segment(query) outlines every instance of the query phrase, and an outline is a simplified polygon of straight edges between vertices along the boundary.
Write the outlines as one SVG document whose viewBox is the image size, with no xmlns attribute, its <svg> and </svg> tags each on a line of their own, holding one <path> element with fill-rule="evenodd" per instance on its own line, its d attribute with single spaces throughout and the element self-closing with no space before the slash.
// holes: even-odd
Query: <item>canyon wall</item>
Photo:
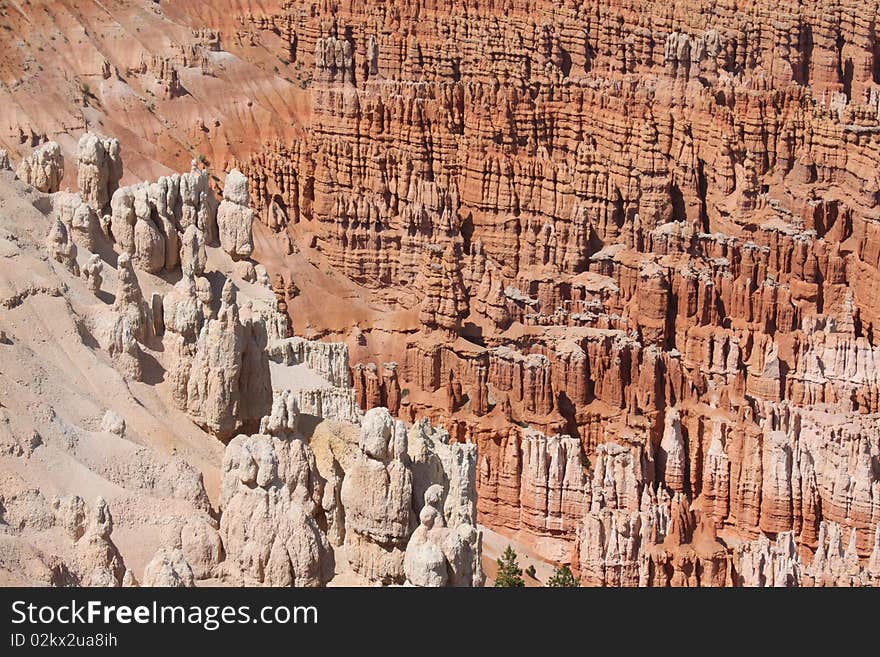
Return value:
<svg viewBox="0 0 880 657">
<path fill-rule="evenodd" d="M 0 349 L 0 523 L 3 527 L 0 584 L 71 586 L 173 586 L 218 585 L 323 586 L 333 582 L 357 585 L 482 586 L 482 533 L 476 526 L 476 446 L 452 443 L 448 434 L 424 422 L 408 427 L 382 407 L 363 412 L 355 400 L 346 345 L 293 337 L 265 268 L 246 257 L 253 221 L 245 177 L 231 171 L 220 203 L 207 183 L 209 173 L 194 162 L 189 172 L 120 188 L 121 160 L 94 155 L 120 152 L 119 142 L 84 133 L 79 142 L 78 192 L 42 190 L 43 182 L 63 177 L 60 145 L 50 141 L 15 172 L 0 170 Z"/>
<path fill-rule="evenodd" d="M 514 2 L 444 4 L 421 2 L 377 9 L 366 3 L 307 11 L 304 4 L 289 1 L 273 13 L 246 16 L 251 30 L 287 34 L 294 59 L 309 71 L 312 112 L 306 139 L 272 144 L 238 165 L 255 182 L 255 205 L 265 226 L 300 247 L 305 258 L 355 282 L 364 296 L 394 309 L 414 309 L 390 329 L 327 327 L 327 335 L 346 336 L 356 357 L 355 386 L 362 406 L 387 405 L 408 419 L 426 416 L 448 428 L 454 439 L 479 445 L 479 521 L 532 542 L 550 558 L 570 560 L 586 508 L 584 471 L 612 441 L 639 450 L 647 464 L 636 478 L 635 510 L 644 489 L 665 490 L 731 544 L 790 532 L 806 560 L 817 549 L 822 523 L 838 523 L 863 560 L 873 551 L 880 499 L 876 340 L 877 222 L 880 216 L 880 58 L 876 33 L 877 7 L 847 2 L 737 4 L 726 2 L 660 4 L 646 2 L 558 3 Z"/>
<path fill-rule="evenodd" d="M 456 444 L 476 445 L 476 520 L 573 566 L 590 583 L 665 584 L 870 583 L 880 555 L 876 535 L 880 514 L 880 347 L 874 326 L 880 319 L 880 44 L 877 0 L 651 2 L 640 0 L 559 3 L 540 0 L 371 3 L 241 2 L 194 3 L 172 0 L 155 7 L 120 1 L 113 30 L 94 18 L 93 3 L 62 3 L 64 20 L 40 17 L 18 48 L 40 62 L 49 33 L 102 35 L 70 39 L 71 57 L 51 68 L 90 85 L 52 99 L 55 110 L 11 112 L 3 145 L 26 162 L 19 175 L 48 192 L 71 180 L 79 128 L 110 117 L 132 167 L 167 174 L 203 157 L 247 177 L 254 235 L 231 240 L 233 255 L 264 264 L 280 309 L 301 337 L 348 344 L 352 393 L 297 392 L 299 402 L 359 422 L 361 411 L 381 406 L 409 424 L 426 417 Z M 12 107 L 33 108 L 39 74 L 31 68 L 2 90 Z M 418 539 L 423 555 L 435 559 L 446 538 L 427 539 L 438 523 L 429 510 Z M 164 269 L 151 231 L 138 242 L 154 270 Z M 299 364 L 296 341 L 273 354 L 270 366 Z M 137 33 L 132 16 L 143 17 L 137 47 L 122 51 L 118 32 Z M 69 260 L 65 237 L 57 234 L 57 259 Z M 438 572 L 422 567 L 415 578 L 438 582 Z M 56 137 L 65 158 L 40 144 Z M 135 191 L 131 211 L 119 209 L 137 227 Z M 218 175 L 201 184 L 222 189 Z"/>
</svg>

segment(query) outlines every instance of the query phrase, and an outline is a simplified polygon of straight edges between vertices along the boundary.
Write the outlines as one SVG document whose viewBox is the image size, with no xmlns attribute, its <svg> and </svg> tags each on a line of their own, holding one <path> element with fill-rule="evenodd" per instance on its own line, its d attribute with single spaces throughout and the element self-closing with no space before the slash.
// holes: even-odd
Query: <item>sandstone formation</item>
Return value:
<svg viewBox="0 0 880 657">
<path fill-rule="evenodd" d="M 349 343 L 359 405 L 392 407 L 407 421 L 426 416 L 449 429 L 453 442 L 477 443 L 479 522 L 527 540 L 547 557 L 579 566 L 578 543 L 612 531 L 590 491 L 602 444 L 628 445 L 646 464 L 633 477 L 627 529 L 647 532 L 631 554 L 633 570 L 604 579 L 591 564 L 590 582 L 695 583 L 732 584 L 733 544 L 792 531 L 797 552 L 809 563 L 822 523 L 840 523 L 864 566 L 873 548 L 878 478 L 868 463 L 880 450 L 875 431 L 873 280 L 878 276 L 872 229 L 880 202 L 876 53 L 871 7 L 832 3 L 662 8 L 655 3 L 604 3 L 567 8 L 540 2 L 526 10 L 515 2 L 500 17 L 496 8 L 466 2 L 467 22 L 429 5 L 371 11 L 365 2 L 303 15 L 295 4 L 248 14 L 262 34 L 287 21 L 299 63 L 312 67 L 310 135 L 287 143 L 274 142 L 237 165 L 251 183 L 251 203 L 284 252 L 290 236 L 305 248 L 279 262 L 308 262 L 351 280 L 363 301 L 356 330 L 310 298 L 308 286 L 285 300 L 294 323 L 305 313 L 314 329 Z M 635 517 L 649 512 L 681 519 L 672 536 Z M 429 30 L 406 31 L 415 18 Z M 312 278 L 318 291 L 331 284 Z M 386 375 L 386 362 L 401 363 Z"/>
<path fill-rule="evenodd" d="M 98 498 L 94 507 L 90 510 L 79 496 L 72 496 L 64 499 L 55 498 L 52 504 L 56 519 L 56 524 L 64 530 L 68 537 L 74 544 L 74 558 L 72 564 L 65 567 L 63 575 L 67 580 L 64 585 L 82 586 L 117 587 L 122 585 L 126 574 L 126 568 L 118 549 L 111 539 L 113 528 L 113 520 L 106 502 L 102 498 Z"/>
<path fill-rule="evenodd" d="M 84 201 L 97 211 L 104 212 L 109 208 L 110 201 L 118 186 L 123 173 L 123 164 L 121 158 L 119 140 L 112 138 L 103 138 L 91 133 L 85 133 L 79 140 L 77 148 L 77 180 L 79 189 Z"/>
<path fill-rule="evenodd" d="M 63 192 L 44 194 L 7 171 L 0 180 L 0 196 L 15 220 L 4 220 L 0 232 L 2 253 L 16 268 L 1 271 L 3 360 L 15 365 L 0 372 L 4 402 L 0 410 L 0 502 L 6 527 L 0 581 L 70 586 L 326 585 L 337 580 L 362 584 L 405 583 L 404 555 L 424 503 L 441 515 L 431 538 L 442 542 L 444 585 L 475 586 L 483 584 L 481 535 L 476 526 L 476 446 L 451 444 L 448 434 L 424 421 L 410 429 L 382 408 L 365 415 L 356 403 L 346 344 L 319 342 L 290 335 L 288 318 L 280 312 L 265 269 L 244 268 L 220 247 L 206 244 L 195 212 L 182 240 L 192 257 L 183 256 L 165 278 L 153 275 L 124 248 L 119 212 L 110 220 L 110 242 L 96 221 L 82 225 L 98 229 L 80 257 L 73 239 L 80 207 L 97 216 L 80 195 Z M 135 223 L 158 216 L 181 218 L 184 212 L 165 212 L 144 183 L 133 185 L 133 207 L 146 202 L 150 212 L 134 211 Z M 100 498 L 91 510 L 77 493 L 93 486 L 111 492 L 124 528 L 118 544 L 108 503 Z M 39 392 L 19 383 L 17 372 L 33 372 Z M 39 487 L 64 493 L 49 503 Z M 339 432 L 343 442 L 325 443 L 327 432 Z M 123 187 L 113 194 L 114 211 L 126 193 Z M 412 460 L 407 451 L 407 432 L 415 436 Z M 359 435 L 364 448 L 353 460 Z M 201 173 L 178 180 L 201 181 Z M 375 481 L 378 471 L 392 480 Z M 84 384 L 78 369 L 90 373 Z M 136 226 L 131 236 L 139 249 Z M 57 463 L 71 463 L 56 473 Z"/>
<path fill-rule="evenodd" d="M 224 457 L 221 505 L 222 512 L 220 531 L 227 557 L 225 565 L 231 577 L 240 577 L 246 582 L 257 582 L 273 586 L 321 586 L 332 578 L 334 566 L 333 554 L 318 521 L 324 486 L 315 464 L 314 457 L 305 441 L 282 430 L 277 437 L 267 435 L 239 436 L 229 443 Z"/>
<path fill-rule="evenodd" d="M 479 586 L 483 583 L 482 567 L 479 561 L 481 551 L 480 535 L 474 526 L 465 522 L 448 527 L 440 507 L 443 496 L 443 486 L 434 483 L 425 492 L 424 505 L 419 513 L 419 526 L 409 538 L 404 557 L 404 570 L 408 583 L 422 587 L 459 586 Z"/>
<path fill-rule="evenodd" d="M 532 0 L 386 3 L 214 2 L 210 12 L 195 3 L 134 1 L 108 11 L 92 1 L 58 12 L 9 12 L 10 33 L 29 35 L 9 49 L 8 84 L 0 93 L 9 116 L 0 175 L 17 211 L 47 264 L 4 215 L 0 255 L 14 253 L 39 275 L 3 274 L 1 328 L 18 355 L 24 314 L 43 332 L 60 331 L 95 348 L 72 362 L 107 368 L 126 382 L 154 414 L 164 401 L 181 427 L 222 440 L 279 440 L 277 425 L 309 438 L 325 489 L 315 518 L 340 563 L 382 582 L 452 583 L 454 568 L 441 528 L 484 525 L 554 561 L 569 563 L 587 585 L 876 585 L 880 561 L 880 357 L 877 344 L 880 193 L 880 62 L 876 0 L 620 2 L 566 3 Z M 8 440 L 10 454 L 40 454 L 32 432 L 17 427 Z M 277 557 L 281 573 L 320 560 L 310 548 Z M 355 482 L 376 479 L 376 499 L 355 496 Z M 426 505 L 425 495 L 435 482 L 446 491 L 442 503 Z M 261 581 L 239 558 L 230 576 Z M 153 439 L 158 448 L 176 443 L 177 428 Z M 97 427 L 83 411 L 64 425 Z M 117 126 L 120 147 L 95 132 Z M 75 317 L 49 330 L 42 316 Z M 122 285 L 111 308 L 102 308 L 106 292 Z M 105 263 L 96 285 L 92 252 Z M 15 182 L 4 159 L 21 162 Z M 118 176 L 123 150 L 130 179 Z M 22 558 L 43 576 L 45 563 Z M 30 377 L 51 389 L 50 375 Z M 217 450 L 203 460 L 221 467 Z M 37 368 L 21 354 L 23 372 Z"/>
<path fill-rule="evenodd" d="M 222 200 L 217 211 L 217 222 L 221 247 L 231 256 L 236 259 L 249 257 L 253 250 L 252 227 L 253 223 L 253 212 L 249 206 L 248 182 L 244 175 L 237 169 L 233 169 L 226 177 Z"/>
<path fill-rule="evenodd" d="M 406 434 L 398 431 L 394 421 L 385 409 L 377 408 L 370 411 L 364 416 L 359 444 L 360 454 L 355 464 L 346 475 L 341 488 L 341 502 L 346 511 L 346 548 L 356 557 L 352 567 L 368 579 L 390 583 L 402 583 L 404 578 L 404 551 L 410 531 L 413 490 L 412 472 L 403 461 L 406 455 Z"/>
<path fill-rule="evenodd" d="M 46 240 L 46 246 L 52 259 L 61 264 L 73 274 L 79 276 L 79 266 L 77 260 L 78 249 L 71 239 L 69 230 L 60 219 L 56 219 L 53 223 Z"/>
<path fill-rule="evenodd" d="M 49 141 L 36 148 L 30 155 L 22 159 L 17 171 L 19 178 L 40 191 L 49 193 L 59 191 L 62 177 L 64 173 L 64 157 L 58 143 Z"/>
<path fill-rule="evenodd" d="M 176 588 L 194 586 L 194 580 L 193 573 L 183 554 L 180 550 L 169 550 L 165 548 L 161 548 L 147 565 L 144 572 L 142 586 Z"/>
<path fill-rule="evenodd" d="M 82 274 L 86 281 L 91 292 L 96 295 L 100 292 L 103 279 L 102 275 L 103 269 L 103 262 L 98 254 L 93 254 L 82 268 Z"/>
<path fill-rule="evenodd" d="M 244 328 L 240 320 L 238 307 L 232 282 L 227 280 L 223 289 L 220 308 L 216 318 L 206 322 L 198 337 L 186 389 L 186 410 L 195 422 L 221 438 L 230 438 L 240 426 L 239 414 L 241 406 L 241 376 L 245 341 Z"/>
</svg>

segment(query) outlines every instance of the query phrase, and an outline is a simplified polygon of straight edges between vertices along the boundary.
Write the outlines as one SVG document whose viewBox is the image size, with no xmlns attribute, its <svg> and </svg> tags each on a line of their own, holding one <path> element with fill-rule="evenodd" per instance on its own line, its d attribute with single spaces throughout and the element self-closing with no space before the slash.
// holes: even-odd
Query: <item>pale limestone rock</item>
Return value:
<svg viewBox="0 0 880 657">
<path fill-rule="evenodd" d="M 194 224 L 190 224 L 185 230 L 181 239 L 181 256 L 180 254 L 181 267 L 183 271 L 188 271 L 194 276 L 203 276 L 207 262 L 207 255 L 205 245 L 204 232 Z"/>
<path fill-rule="evenodd" d="M 107 341 L 108 352 L 113 360 L 118 371 L 132 380 L 139 381 L 143 380 L 143 353 L 133 327 L 129 320 L 124 315 L 117 315 L 111 326 Z"/>
<path fill-rule="evenodd" d="M 56 142 L 50 141 L 41 145 L 21 161 L 17 174 L 20 179 L 41 192 L 49 193 L 58 192 L 64 171 L 64 158 L 60 147 Z"/>
<path fill-rule="evenodd" d="M 234 270 L 236 276 L 247 282 L 252 283 L 256 282 L 256 272 L 253 263 L 246 260 L 242 260 L 235 263 Z"/>
<path fill-rule="evenodd" d="M 240 424 L 242 362 L 246 346 L 246 333 L 239 317 L 239 308 L 235 301 L 235 292 L 231 282 L 227 281 L 224 286 L 221 306 L 217 318 L 207 321 L 202 328 L 198 338 L 190 376 L 187 385 L 187 402 L 186 411 L 193 421 L 221 439 L 225 439 L 234 435 Z"/>
<path fill-rule="evenodd" d="M 136 218 L 134 229 L 132 260 L 137 267 L 149 273 L 158 274 L 165 266 L 166 258 L 165 237 L 152 218 L 152 206 L 149 199 L 147 186 L 141 185 L 134 189 L 133 207 Z"/>
<path fill-rule="evenodd" d="M 124 562 L 112 539 L 113 521 L 109 508 L 103 498 L 98 498 L 93 509 L 89 511 L 81 499 L 75 496 L 67 499 L 54 501 L 56 515 L 61 517 L 61 521 L 70 538 L 74 541 L 73 561 L 69 565 L 76 586 L 117 587 L 122 585 L 126 570 Z"/>
<path fill-rule="evenodd" d="M 81 538 L 85 532 L 87 517 L 87 509 L 84 501 L 79 495 L 72 495 L 61 498 L 55 497 L 52 503 L 56 525 L 62 527 L 71 540 L 75 542 Z"/>
<path fill-rule="evenodd" d="M 169 364 L 166 376 L 170 386 L 172 399 L 178 408 L 185 410 L 187 406 L 187 389 L 193 362 L 196 352 L 197 341 L 204 322 L 203 304 L 196 295 L 195 282 L 189 270 L 184 270 L 182 278 L 166 296 L 163 301 L 163 314 L 166 333 L 163 342 L 169 354 Z"/>
<path fill-rule="evenodd" d="M 101 287 L 103 280 L 102 271 L 103 273 L 103 262 L 98 254 L 93 254 L 82 268 L 82 274 L 90 291 L 96 295 L 101 291 Z"/>
<path fill-rule="evenodd" d="M 584 473 L 585 462 L 583 458 L 580 441 L 567 435 L 546 436 L 542 433 L 528 429 L 522 429 L 521 436 L 522 474 L 519 493 L 523 508 L 521 515 L 523 523 L 540 531 L 561 532 L 574 532 L 583 514 L 585 498 L 587 494 L 587 479 Z M 555 550 L 559 560 L 564 559 L 565 549 L 558 546 Z"/>
<path fill-rule="evenodd" d="M 685 492 L 688 485 L 686 472 L 687 460 L 686 446 L 683 437 L 679 411 L 673 408 L 667 411 L 664 424 L 664 430 L 657 456 L 657 465 L 662 475 L 665 486 L 670 490 L 676 492 Z"/>
<path fill-rule="evenodd" d="M 166 271 L 174 271 L 180 263 L 179 206 L 179 175 L 175 173 L 172 177 L 165 176 L 148 186 L 148 197 L 156 219 L 155 223 L 164 237 L 164 259 L 163 266 Z"/>
<path fill-rule="evenodd" d="M 248 258 L 252 254 L 253 248 L 252 230 L 254 217 L 254 212 L 249 206 L 249 197 L 247 189 L 247 178 L 234 168 L 227 176 L 224 192 L 224 197 L 217 211 L 217 223 L 221 247 L 234 259 Z"/>
<path fill-rule="evenodd" d="M 195 169 L 189 173 L 164 176 L 151 183 L 140 183 L 116 190 L 111 200 L 110 233 L 121 249 L 133 253 L 138 267 L 155 274 L 162 270 L 173 271 L 180 265 L 191 265 L 196 276 L 202 274 L 206 260 L 204 245 L 216 243 L 216 221 L 217 203 L 209 184 L 207 172 Z"/>
<path fill-rule="evenodd" d="M 484 585 L 485 577 L 482 567 L 482 533 L 474 525 L 463 523 L 449 529 L 443 545 L 443 549 L 449 570 L 449 585 L 459 587 L 479 587 Z"/>
<path fill-rule="evenodd" d="M 346 516 L 346 530 L 345 543 L 353 570 L 370 580 L 385 583 L 402 583 L 406 577 L 403 571 L 404 550 L 409 533 L 412 509 L 412 474 L 403 461 L 406 449 L 406 433 L 397 433 L 394 421 L 386 408 L 374 408 L 365 414 L 362 424 L 360 442 L 360 453 L 354 466 L 347 472 L 342 484 L 341 497 Z"/>
<path fill-rule="evenodd" d="M 103 417 L 101 426 L 102 430 L 120 437 L 124 437 L 126 426 L 125 421 L 119 414 L 112 410 L 108 410 Z"/>
<path fill-rule="evenodd" d="M 143 343 L 147 340 L 150 330 L 151 322 L 147 305 L 144 296 L 133 267 L 132 260 L 128 253 L 124 252 L 117 258 L 117 287 L 113 308 L 127 323 L 128 329 L 137 341 Z"/>
<path fill-rule="evenodd" d="M 851 587 L 856 586 L 868 586 L 871 582 L 872 575 L 870 571 L 871 559 L 868 563 L 869 568 L 863 568 L 856 552 L 856 532 L 850 529 L 848 541 L 844 540 L 844 528 L 837 522 L 823 520 L 820 525 L 817 548 L 811 564 L 804 570 L 813 580 L 815 586 Z"/>
<path fill-rule="evenodd" d="M 439 514 L 436 508 L 426 504 L 420 512 L 420 524 L 413 533 L 407 544 L 404 561 L 404 569 L 408 583 L 422 587 L 441 587 L 446 585 L 448 581 L 447 563 L 441 546 L 442 542 L 442 537 L 434 533 Z"/>
<path fill-rule="evenodd" d="M 762 534 L 755 540 L 738 546 L 734 551 L 734 562 L 735 570 L 739 578 L 738 585 L 748 587 L 785 587 L 798 586 L 801 581 L 803 565 L 797 552 L 797 547 L 791 532 L 783 532 L 778 535 L 775 541 L 771 541 L 766 535 Z"/>
<path fill-rule="evenodd" d="M 111 207 L 110 230 L 112 238 L 123 252 L 135 253 L 135 225 L 137 221 L 134 206 L 134 191 L 132 187 L 123 187 L 116 190 L 111 197 Z"/>
<path fill-rule="evenodd" d="M 282 436 L 296 432 L 300 413 L 297 397 L 288 389 L 275 394 L 273 401 L 271 412 L 261 420 L 260 433 L 267 435 Z"/>
<path fill-rule="evenodd" d="M 195 579 L 206 579 L 214 576 L 215 570 L 224 557 L 223 547 L 218 530 L 205 518 L 192 518 L 182 528 L 180 532 L 180 544 L 185 560 L 190 566 Z"/>
<path fill-rule="evenodd" d="M 324 481 L 318 473 L 314 455 L 308 445 L 298 437 L 291 436 L 283 430 L 284 437 L 261 435 L 234 437 L 225 450 L 222 471 L 220 532 L 227 558 L 223 564 L 224 576 L 235 582 L 276 586 L 322 586 L 332 577 L 334 570 L 333 552 L 319 522 L 323 512 L 320 505 L 324 490 Z"/>
<path fill-rule="evenodd" d="M 585 584 L 593 586 L 647 586 L 650 582 L 652 548 L 665 541 L 671 525 L 672 498 L 663 486 L 655 493 L 651 487 L 642 485 L 641 467 L 642 459 L 636 450 L 613 443 L 603 443 L 597 447 L 597 458 L 592 479 L 589 483 L 589 508 L 577 533 L 575 551 L 580 572 Z"/>
<path fill-rule="evenodd" d="M 240 316 L 244 332 L 244 350 L 242 356 L 241 374 L 239 382 L 241 398 L 240 417 L 241 421 L 249 426 L 257 426 L 263 417 L 271 412 L 273 395 L 267 348 L 269 337 L 267 323 L 265 315 L 255 312 L 251 302 L 247 301 L 244 305 Z"/>
<path fill-rule="evenodd" d="M 57 210 L 58 216 L 69 229 L 71 238 L 79 247 L 91 252 L 96 251 L 101 232 L 100 220 L 92 207 L 84 201 L 79 194 L 67 192 L 59 192 L 53 195 L 53 205 Z"/>
<path fill-rule="evenodd" d="M 438 507 L 451 526 L 462 524 L 476 525 L 476 480 L 477 448 L 475 444 L 465 443 L 451 443 L 449 435 L 444 429 L 432 427 L 427 418 L 414 423 L 408 433 L 408 453 L 413 474 L 414 500 L 421 501 L 430 486 L 440 483 L 444 495 Z"/>
<path fill-rule="evenodd" d="M 130 259 L 127 253 L 123 252 L 117 259 L 117 286 L 116 297 L 112 308 L 113 312 L 106 317 L 101 332 L 103 334 L 102 343 L 108 350 L 120 371 L 135 380 L 142 380 L 143 354 L 139 343 L 146 343 L 152 332 L 152 323 L 149 310 L 144 298 Z"/>
<path fill-rule="evenodd" d="M 85 203 L 81 203 L 74 212 L 70 225 L 73 239 L 81 247 L 90 252 L 94 252 L 97 250 L 98 238 L 101 232 L 100 223 L 97 215 L 90 205 Z"/>
<path fill-rule="evenodd" d="M 443 496 L 443 487 L 434 483 L 425 491 L 424 504 L 420 513 L 420 526 L 414 531 L 407 544 L 404 561 L 404 568 L 408 583 L 418 586 L 435 587 L 448 585 L 469 587 L 482 585 L 484 580 L 480 562 L 481 548 L 481 536 L 474 526 L 464 523 L 448 528 L 439 507 Z"/>
<path fill-rule="evenodd" d="M 642 483 L 643 479 L 640 454 L 636 454 L 633 449 L 613 443 L 603 443 L 598 446 L 592 486 L 592 505 L 600 507 L 604 505 L 614 509 L 638 510 L 641 500 Z"/>
<path fill-rule="evenodd" d="M 879 524 L 875 532 L 873 548 L 867 564 L 867 571 L 871 578 L 874 586 L 880 585 L 880 526 Z"/>
<path fill-rule="evenodd" d="M 188 587 L 193 587 L 195 578 L 192 569 L 187 561 L 183 551 L 178 548 L 160 548 L 145 568 L 142 585 L 150 587 L 167 587 L 171 588 Z"/>
<path fill-rule="evenodd" d="M 180 229 L 184 231 L 191 225 L 197 226 L 203 233 L 207 244 L 212 245 L 216 244 L 218 237 L 216 218 L 218 203 L 210 184 L 210 179 L 207 171 L 199 169 L 194 160 L 190 173 L 181 174 L 179 182 L 179 189 L 181 204 L 179 222 Z"/>
<path fill-rule="evenodd" d="M 403 570 L 409 537 L 417 514 L 426 504 L 436 510 L 431 530 L 421 530 L 412 551 L 434 553 L 440 550 L 447 584 L 453 586 L 481 586 L 484 580 L 481 564 L 481 536 L 471 520 L 476 511 L 475 462 L 472 446 L 448 446 L 449 434 L 423 421 L 408 430 L 403 422 L 393 420 L 386 408 L 376 408 L 364 414 L 359 433 L 349 423 L 332 420 L 320 423 L 311 437 L 321 473 L 327 480 L 323 502 L 332 544 L 343 544 L 349 561 L 355 571 L 374 583 L 402 583 L 408 578 Z M 410 559 L 417 569 L 424 557 L 411 554 Z M 422 545 L 426 533 L 431 534 L 433 545 Z M 409 582 L 422 581 L 417 574 Z"/>
<path fill-rule="evenodd" d="M 46 244 L 47 249 L 51 258 L 61 264 L 77 277 L 81 273 L 77 261 L 77 248 L 71 239 L 67 228 L 60 219 L 56 219 L 47 237 Z"/>
<path fill-rule="evenodd" d="M 271 281 L 267 271 L 265 267 L 261 264 L 257 264 L 255 267 L 256 278 L 256 282 L 260 285 L 264 287 L 271 288 Z"/>
<path fill-rule="evenodd" d="M 250 199 L 248 189 L 248 182 L 246 176 L 237 169 L 232 169 L 227 175 L 224 185 L 223 194 L 223 199 L 239 205 L 246 206 L 250 206 Z"/>
<path fill-rule="evenodd" d="M 235 259 L 247 258 L 251 256 L 253 249 L 252 229 L 254 214 L 252 209 L 234 204 L 225 200 L 220 203 L 217 214 L 217 219 L 220 243 L 222 248 Z"/>
<path fill-rule="evenodd" d="M 359 424 L 363 414 L 357 403 L 354 389 L 342 387 L 321 387 L 319 388 L 303 388 L 299 390 L 299 407 L 302 413 L 325 419 L 334 419 Z"/>
<path fill-rule="evenodd" d="M 123 166 L 118 139 L 103 137 L 87 132 L 79 140 L 77 150 L 77 177 L 79 190 L 85 202 L 99 212 L 106 210 L 123 174 Z"/>
<path fill-rule="evenodd" d="M 330 383 L 334 387 L 350 388 L 351 384 L 348 348 L 345 343 L 332 343 L 309 340 L 298 336 L 274 341 L 269 347 L 269 359 L 284 365 L 296 365 L 303 364 L 314 370 Z"/>
</svg>

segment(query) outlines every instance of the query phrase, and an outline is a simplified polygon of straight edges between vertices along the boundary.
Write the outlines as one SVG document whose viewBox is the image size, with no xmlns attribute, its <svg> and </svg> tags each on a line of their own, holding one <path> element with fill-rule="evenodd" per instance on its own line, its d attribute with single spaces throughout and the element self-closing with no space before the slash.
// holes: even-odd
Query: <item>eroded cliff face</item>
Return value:
<svg viewBox="0 0 880 657">
<path fill-rule="evenodd" d="M 325 371 L 323 382 L 294 392 L 300 408 L 359 423 L 362 411 L 381 406 L 409 424 L 426 417 L 447 431 L 450 444 L 477 445 L 475 520 L 532 545 L 548 558 L 572 563 L 589 584 L 770 584 L 875 583 L 880 565 L 880 452 L 876 291 L 880 282 L 880 54 L 877 1 L 761 2 L 551 2 L 540 0 L 325 4 L 223 0 L 196 12 L 188 2 L 118 2 L 113 31 L 93 18 L 92 3 L 64 7 L 64 21 L 40 16 L 15 52 L 35 52 L 42 34 L 98 30 L 102 38 L 73 39 L 56 67 L 90 87 L 56 94 L 53 116 L 34 111 L 12 116 L 3 144 L 22 161 L 18 174 L 36 188 L 53 193 L 80 162 L 101 179 L 85 188 L 83 197 L 101 205 L 108 190 L 112 234 L 130 242 L 134 264 L 154 273 L 176 268 L 175 253 L 198 271 L 174 293 L 186 298 L 172 348 L 181 356 L 171 371 L 178 408 L 201 406 L 188 390 L 191 364 L 215 325 L 236 354 L 238 318 L 199 316 L 204 243 L 213 241 L 218 216 L 208 191 L 230 182 L 219 239 L 230 257 L 263 263 L 277 305 L 299 337 L 347 343 L 352 374 Z M 183 174 L 191 177 L 190 221 L 162 205 L 156 186 L 118 188 L 112 143 L 88 141 L 79 156 L 71 129 L 113 116 L 127 163 L 156 175 L 186 168 L 201 152 L 231 177 Z M 442 581 L 441 556 L 450 553 L 436 504 L 425 501 L 426 489 L 413 494 L 425 515 L 411 517 L 424 563 L 410 572 L 422 582 Z M 254 433 L 265 408 L 228 414 L 242 389 L 223 381 L 223 407 L 189 412 L 201 426 Z M 70 220 L 50 234 L 52 258 L 72 270 L 94 220 L 68 203 Z M 270 369 L 332 360 L 332 346 L 308 348 L 282 331 L 266 349 Z M 112 332 L 114 359 L 138 377 L 137 299 Z M 390 529 L 378 539 L 394 563 L 364 563 L 388 581 L 400 581 L 406 553 Z M 3 90 L 18 106 L 31 107 L 40 73 L 24 68 L 18 84 Z M 168 39 L 138 39 L 138 47 L 121 52 L 117 32 L 161 29 Z M 263 371 L 259 347 L 231 361 Z M 393 456 L 368 459 L 365 468 L 395 470 Z M 58 138 L 61 149 L 39 145 L 45 137 Z"/>
<path fill-rule="evenodd" d="M 122 161 L 94 156 L 103 149 L 119 156 L 119 142 L 85 133 L 77 174 L 79 192 L 42 192 L 42 179 L 0 170 L 0 396 L 0 522 L 3 548 L 0 583 L 105 586 L 193 586 L 208 582 L 226 585 L 320 586 L 332 583 L 481 586 L 481 534 L 476 525 L 475 446 L 450 444 L 449 435 L 424 422 L 409 428 L 382 407 L 363 412 L 354 399 L 347 346 L 294 337 L 264 268 L 246 257 L 253 220 L 244 176 L 229 173 L 223 201 L 218 204 L 204 171 L 194 163 L 189 173 L 118 188 Z M 49 157 L 43 170 L 49 178 L 60 176 L 60 163 Z M 49 141 L 40 153 L 60 153 L 60 145 Z M 416 519 L 431 512 L 430 533 Z M 407 431 L 414 435 L 413 454 L 407 452 Z"/>
<path fill-rule="evenodd" d="M 297 62 L 311 71 L 309 131 L 305 139 L 272 145 L 237 165 L 254 181 L 254 202 L 264 225 L 299 251 L 276 265 L 281 273 L 292 259 L 303 259 L 355 282 L 362 298 L 383 304 L 394 319 L 359 320 L 350 328 L 317 307 L 308 320 L 320 334 L 347 337 L 355 362 L 354 381 L 361 406 L 392 406 L 407 420 L 425 416 L 447 427 L 455 439 L 479 445 L 479 521 L 534 543 L 547 557 L 575 562 L 593 583 L 694 584 L 669 573 L 706 571 L 699 583 L 728 584 L 757 581 L 741 575 L 734 545 L 790 533 L 794 551 L 810 562 L 823 526 L 835 523 L 865 564 L 874 548 L 880 498 L 876 344 L 878 257 L 874 232 L 880 209 L 880 61 L 875 30 L 877 7 L 851 3 L 702 4 L 501 2 L 444 6 L 427 1 L 380 9 L 360 3 L 308 12 L 292 1 L 268 15 L 247 15 L 256 32 L 286 30 Z M 613 542 L 604 503 L 592 497 L 590 478 L 608 443 L 637 450 L 644 465 L 633 473 L 629 516 L 618 521 L 645 545 L 686 545 L 691 552 L 675 559 L 652 552 L 647 572 L 604 578 L 591 572 L 591 542 Z M 633 524 L 639 512 L 671 517 L 674 531 Z M 294 314 L 309 308 L 308 289 L 287 300 Z"/>
</svg>

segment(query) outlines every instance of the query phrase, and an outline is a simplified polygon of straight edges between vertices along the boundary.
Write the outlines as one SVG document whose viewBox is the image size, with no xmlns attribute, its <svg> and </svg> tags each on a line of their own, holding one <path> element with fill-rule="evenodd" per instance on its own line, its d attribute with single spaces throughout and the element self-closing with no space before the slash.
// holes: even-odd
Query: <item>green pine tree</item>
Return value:
<svg viewBox="0 0 880 657">
<path fill-rule="evenodd" d="M 517 562 L 517 553 L 508 545 L 502 556 L 497 560 L 498 570 L 495 582 L 495 587 L 524 587 L 525 583 L 522 577 L 522 571 Z"/>
<path fill-rule="evenodd" d="M 580 578 L 575 578 L 571 570 L 568 565 L 563 565 L 561 566 L 557 566 L 553 574 L 546 584 L 547 587 L 576 587 L 580 586 Z"/>
</svg>

